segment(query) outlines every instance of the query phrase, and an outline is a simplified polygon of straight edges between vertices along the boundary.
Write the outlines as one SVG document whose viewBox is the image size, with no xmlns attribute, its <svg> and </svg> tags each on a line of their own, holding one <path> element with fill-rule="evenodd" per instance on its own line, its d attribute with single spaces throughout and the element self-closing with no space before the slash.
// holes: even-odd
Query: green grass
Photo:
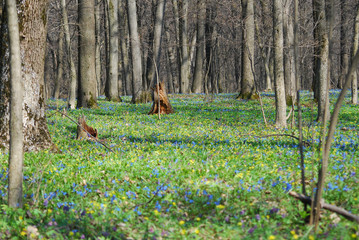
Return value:
<svg viewBox="0 0 359 240">
<path fill-rule="evenodd" d="M 275 117 L 274 94 L 266 92 L 263 96 L 265 112 L 270 125 L 265 127 L 259 103 L 255 101 L 237 101 L 235 95 L 223 94 L 216 96 L 212 102 L 206 102 L 203 95 L 170 95 L 170 101 L 177 113 L 164 116 L 147 116 L 152 104 L 131 105 L 129 97 L 123 97 L 124 103 L 115 103 L 99 100 L 99 109 L 85 109 L 69 111 L 68 115 L 74 119 L 83 114 L 87 117 L 87 124 L 98 129 L 100 139 L 114 151 L 111 152 L 95 141 L 76 141 L 76 124 L 56 113 L 53 109 L 66 107 L 65 101 L 48 100 L 48 126 L 54 143 L 63 151 L 60 155 L 45 151 L 25 154 L 24 175 L 24 209 L 14 210 L 7 208 L 7 174 L 8 154 L 0 151 L 0 239 L 13 238 L 24 239 L 32 233 L 28 226 L 35 227 L 32 235 L 40 239 L 162 239 L 356 239 L 359 234 L 358 225 L 327 211 L 323 212 L 318 234 L 314 234 L 304 220 L 306 214 L 301 203 L 287 195 L 290 190 L 300 192 L 299 158 L 296 139 L 286 137 L 258 137 L 271 134 L 282 133 L 298 135 L 296 128 L 278 130 L 273 127 Z M 345 208 L 355 214 L 359 215 L 359 186 L 358 182 L 359 154 L 359 107 L 349 104 L 349 95 L 347 103 L 343 106 L 332 150 L 324 198 L 326 202 Z M 315 145 L 305 149 L 307 192 L 312 191 L 312 177 L 317 178 L 318 155 L 314 152 L 319 142 L 320 126 L 316 123 L 310 124 L 313 117 L 311 95 L 305 91 L 303 112 L 305 138 Z M 332 91 L 331 98 L 333 104 L 338 95 L 338 91 Z M 347 131 L 341 131 L 344 126 Z"/>
</svg>

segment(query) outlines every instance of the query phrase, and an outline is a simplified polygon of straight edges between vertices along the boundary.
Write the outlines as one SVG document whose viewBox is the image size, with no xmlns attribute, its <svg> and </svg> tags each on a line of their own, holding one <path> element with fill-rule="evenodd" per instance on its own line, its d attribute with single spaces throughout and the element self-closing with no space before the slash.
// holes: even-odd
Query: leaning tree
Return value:
<svg viewBox="0 0 359 240">
<path fill-rule="evenodd" d="M 29 151 L 39 150 L 48 148 L 53 145 L 48 130 L 45 115 L 44 83 L 43 79 L 44 73 L 44 66 L 46 39 L 46 25 L 47 19 L 46 15 L 47 5 L 47 0 L 29 0 L 25 1 L 18 1 L 18 8 L 20 32 L 20 43 L 22 67 L 22 82 L 24 86 L 23 117 L 24 150 Z M 10 111 L 10 82 L 9 49 L 7 20 L 5 16 L 2 20 L 0 39 L 1 43 L 0 48 L 0 69 L 1 73 L 0 80 L 0 146 L 8 148 L 10 137 L 9 133 Z"/>
</svg>

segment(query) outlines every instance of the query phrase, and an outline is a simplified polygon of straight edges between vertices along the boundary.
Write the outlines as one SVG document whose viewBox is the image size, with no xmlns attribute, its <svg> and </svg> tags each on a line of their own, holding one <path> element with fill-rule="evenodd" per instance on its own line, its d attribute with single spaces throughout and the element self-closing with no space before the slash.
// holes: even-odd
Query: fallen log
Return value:
<svg viewBox="0 0 359 240">
<path fill-rule="evenodd" d="M 351 221 L 359 223 L 359 216 L 353 214 L 342 208 L 338 207 L 334 205 L 327 204 L 322 201 L 321 204 L 322 208 L 338 214 L 341 215 L 347 219 Z M 311 205 L 312 201 L 312 199 L 308 196 L 294 192 L 289 192 L 289 195 L 299 200 L 304 203 Z"/>
</svg>

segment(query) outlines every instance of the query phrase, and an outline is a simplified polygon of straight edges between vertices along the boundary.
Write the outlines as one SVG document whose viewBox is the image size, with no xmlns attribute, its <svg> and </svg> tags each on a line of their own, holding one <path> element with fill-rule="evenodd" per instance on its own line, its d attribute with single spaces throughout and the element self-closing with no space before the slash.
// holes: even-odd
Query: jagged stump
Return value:
<svg viewBox="0 0 359 240">
<path fill-rule="evenodd" d="M 84 116 L 82 116 L 78 118 L 77 135 L 77 140 L 84 139 L 97 139 L 98 134 L 97 129 L 95 129 L 91 127 L 86 124 L 86 120 Z"/>
<path fill-rule="evenodd" d="M 156 84 L 156 86 L 152 88 L 153 92 L 153 97 L 152 95 L 153 100 L 153 104 L 150 112 L 148 113 L 149 115 L 154 114 L 169 114 L 174 113 L 174 111 L 169 101 L 165 85 L 163 82 L 159 82 L 161 83 Z"/>
</svg>

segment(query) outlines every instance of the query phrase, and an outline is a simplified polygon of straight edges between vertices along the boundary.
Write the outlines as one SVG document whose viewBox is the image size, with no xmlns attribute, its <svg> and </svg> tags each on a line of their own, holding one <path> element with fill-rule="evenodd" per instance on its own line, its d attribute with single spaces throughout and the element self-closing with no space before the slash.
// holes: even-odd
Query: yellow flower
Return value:
<svg viewBox="0 0 359 240">
<path fill-rule="evenodd" d="M 53 212 L 51 211 L 53 210 L 49 209 L 47 210 L 48 214 L 51 214 Z"/>
<path fill-rule="evenodd" d="M 268 237 L 268 240 L 275 240 L 277 238 L 275 236 L 271 235 Z"/>
<path fill-rule="evenodd" d="M 185 223 L 186 222 L 182 220 L 178 223 L 181 225 L 184 225 Z"/>
<path fill-rule="evenodd" d="M 174 202 L 171 204 L 174 206 L 176 206 L 176 203 Z"/>
<path fill-rule="evenodd" d="M 19 220 L 23 220 L 23 217 L 21 216 L 19 216 Z"/>
<path fill-rule="evenodd" d="M 196 219 L 196 221 L 200 221 L 201 220 L 198 216 Z"/>
<path fill-rule="evenodd" d="M 186 230 L 185 229 L 181 229 L 180 233 L 181 235 L 185 235 L 186 234 Z"/>
<path fill-rule="evenodd" d="M 157 209 L 153 211 L 156 216 L 160 214 L 158 210 Z"/>
<path fill-rule="evenodd" d="M 21 236 L 25 236 L 26 234 L 25 230 L 24 232 L 23 230 L 20 234 Z"/>
<path fill-rule="evenodd" d="M 314 236 L 310 235 L 309 236 L 309 240 L 314 240 L 315 239 Z"/>
<path fill-rule="evenodd" d="M 294 230 L 293 229 L 290 233 L 293 235 L 295 235 L 296 234 Z"/>
<path fill-rule="evenodd" d="M 71 230 L 69 233 L 69 236 L 73 236 L 74 234 Z"/>
<path fill-rule="evenodd" d="M 199 234 L 200 231 L 197 229 L 195 231 L 196 234 Z"/>
<path fill-rule="evenodd" d="M 242 226 L 244 224 L 242 222 L 238 222 L 237 224 L 238 226 Z"/>
<path fill-rule="evenodd" d="M 220 209 L 224 209 L 225 207 L 226 206 L 219 204 L 221 205 L 217 205 L 216 208 Z"/>
<path fill-rule="evenodd" d="M 293 239 L 298 239 L 300 237 L 296 234 L 294 234 L 293 237 Z"/>
<path fill-rule="evenodd" d="M 357 234 L 354 233 L 350 236 L 353 238 L 357 238 Z"/>
</svg>

